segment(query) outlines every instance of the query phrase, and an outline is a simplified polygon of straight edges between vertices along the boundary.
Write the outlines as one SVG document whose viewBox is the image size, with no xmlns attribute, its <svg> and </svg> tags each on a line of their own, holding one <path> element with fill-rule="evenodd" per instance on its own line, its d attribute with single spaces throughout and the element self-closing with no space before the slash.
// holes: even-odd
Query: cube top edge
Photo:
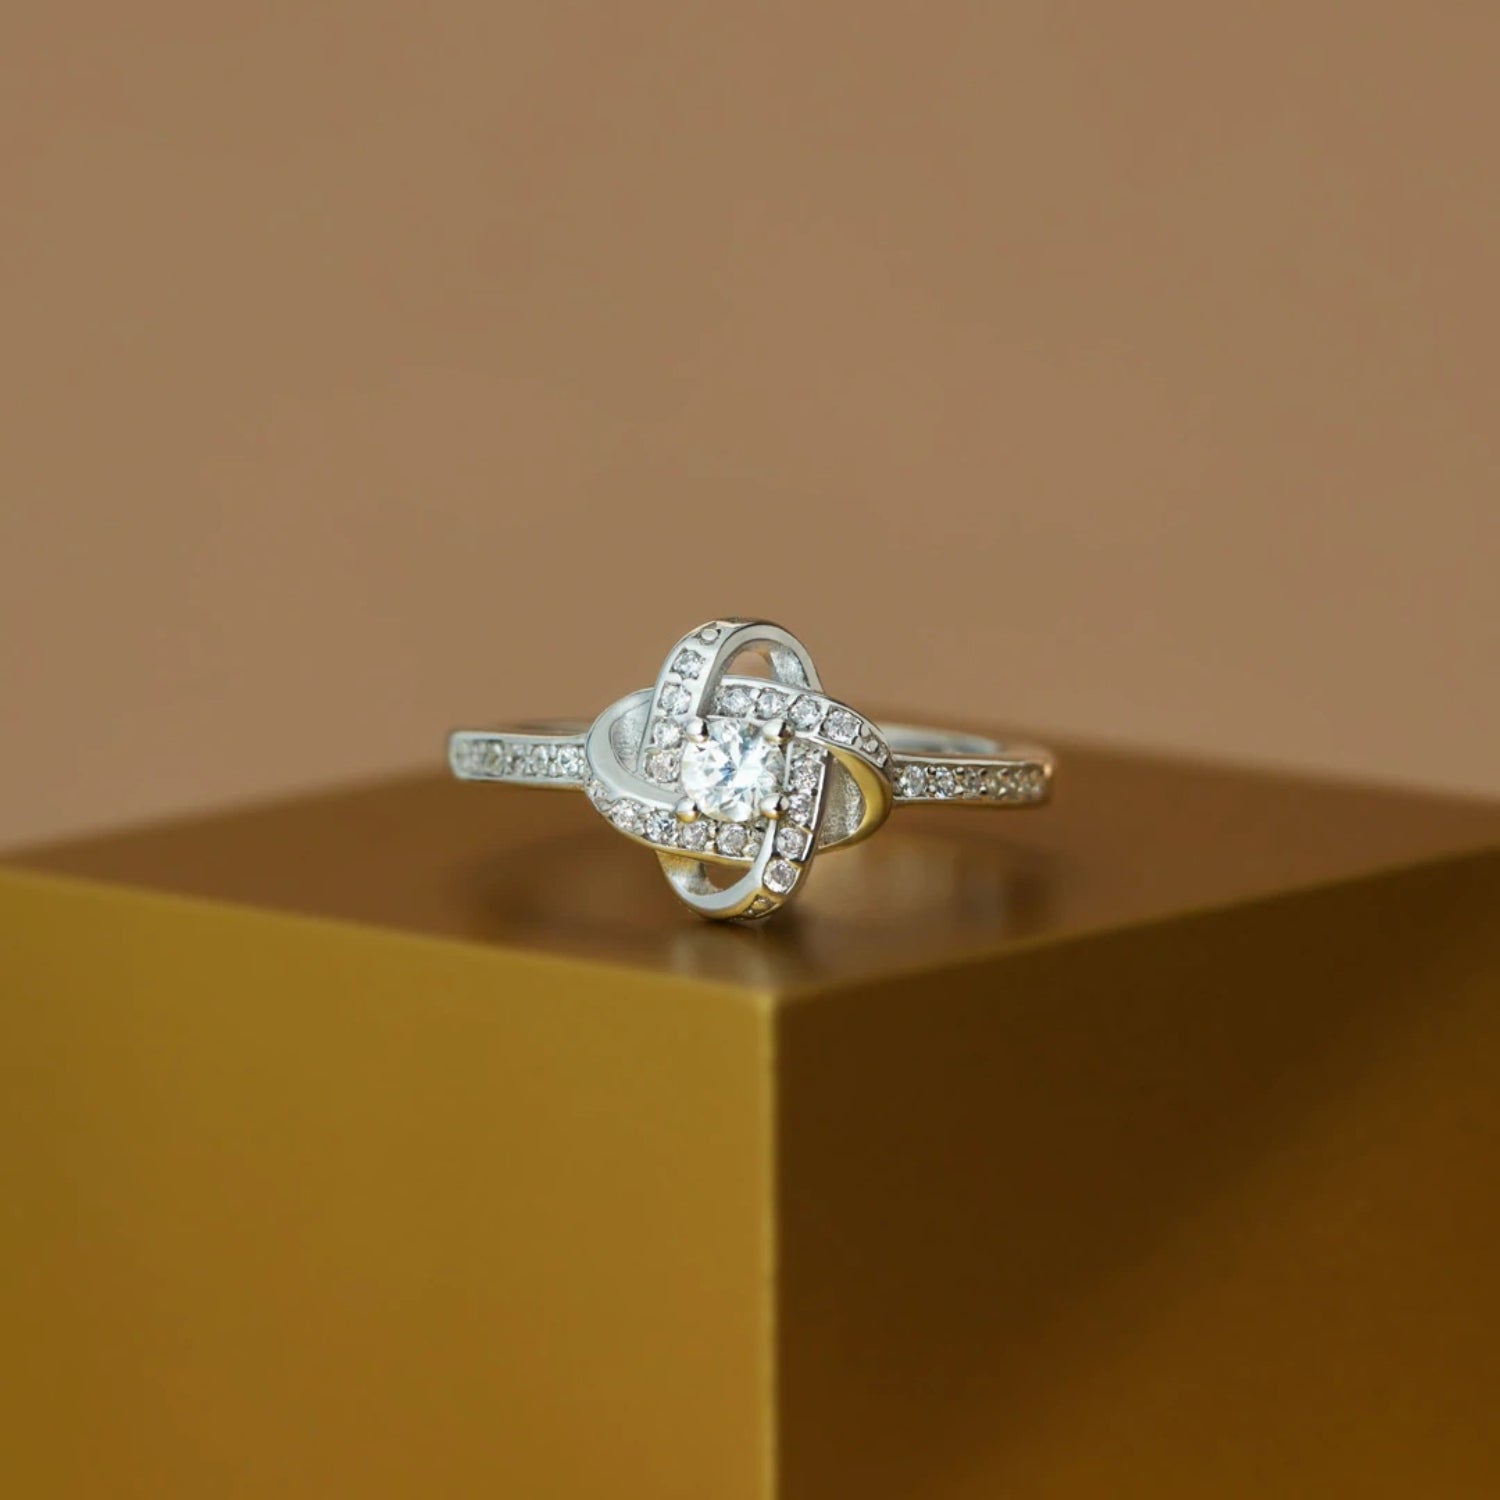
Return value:
<svg viewBox="0 0 1500 1500">
<path fill-rule="evenodd" d="M 647 851 L 608 830 L 582 797 L 459 784 L 437 774 L 415 774 L 177 819 L 10 853 L 0 866 L 442 938 L 506 952 L 544 953 L 776 995 L 929 968 L 936 971 L 985 956 L 1353 878 L 1389 868 L 1500 847 L 1500 807 L 1475 801 L 1065 743 L 1056 802 L 1031 811 L 902 808 L 868 844 L 822 856 L 799 906 L 758 929 L 704 923 L 676 903 Z"/>
</svg>

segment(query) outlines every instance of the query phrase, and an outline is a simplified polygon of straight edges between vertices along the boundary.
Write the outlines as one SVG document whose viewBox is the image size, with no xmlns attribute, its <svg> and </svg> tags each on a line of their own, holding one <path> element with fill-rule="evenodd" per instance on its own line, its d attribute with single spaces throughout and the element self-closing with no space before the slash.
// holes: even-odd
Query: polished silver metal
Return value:
<svg viewBox="0 0 1500 1500">
<path fill-rule="evenodd" d="M 874 833 L 898 805 L 921 803 L 1010 808 L 1039 806 L 1050 799 L 1056 758 L 1046 749 L 925 726 L 876 723 L 824 693 L 810 655 L 793 634 L 768 621 L 725 618 L 701 624 L 668 652 L 654 687 L 627 694 L 594 719 L 453 732 L 448 739 L 449 766 L 460 779 L 586 792 L 599 812 L 625 835 L 653 849 L 676 895 L 701 916 L 716 920 L 758 921 L 770 915 L 803 889 L 815 855 L 850 846 Z M 697 799 L 684 790 L 683 758 L 691 757 Z M 732 671 L 747 657 L 759 660 L 767 676 Z"/>
</svg>

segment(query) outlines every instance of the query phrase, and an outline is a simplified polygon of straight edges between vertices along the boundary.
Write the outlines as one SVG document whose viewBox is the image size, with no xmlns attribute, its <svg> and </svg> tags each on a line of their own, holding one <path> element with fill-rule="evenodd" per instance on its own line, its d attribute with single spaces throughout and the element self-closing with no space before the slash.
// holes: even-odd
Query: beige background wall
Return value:
<svg viewBox="0 0 1500 1500">
<path fill-rule="evenodd" d="M 1496 493 L 1500 10 L 1481 3 L 724 5 L 635 3 L 102 4 L 10 7 L 0 48 L 0 400 L 1 840 L 10 841 L 430 759 L 450 722 L 597 706 L 648 677 L 677 631 L 722 609 L 776 616 L 808 638 L 832 690 L 865 702 L 1500 792 L 1500 506 Z"/>
</svg>

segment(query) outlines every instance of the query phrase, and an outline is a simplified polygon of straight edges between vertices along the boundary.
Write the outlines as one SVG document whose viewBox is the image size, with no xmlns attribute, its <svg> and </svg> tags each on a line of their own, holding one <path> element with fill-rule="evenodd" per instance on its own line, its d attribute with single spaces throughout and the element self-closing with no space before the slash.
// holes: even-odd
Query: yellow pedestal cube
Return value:
<svg viewBox="0 0 1500 1500">
<path fill-rule="evenodd" d="M 822 861 L 799 908 L 761 931 L 708 927 L 675 905 L 648 854 L 611 834 L 583 800 L 412 778 L 16 854 L 0 870 L 0 1319 L 4 1340 L 0 1491 L 23 1498 L 509 1496 L 528 1500 L 969 1500 L 990 1496 L 1500 1495 L 1500 1290 L 1500 815 L 1474 804 L 1080 750 L 1067 756 L 1056 808 L 1023 814 L 904 809 L 870 845 Z"/>
</svg>

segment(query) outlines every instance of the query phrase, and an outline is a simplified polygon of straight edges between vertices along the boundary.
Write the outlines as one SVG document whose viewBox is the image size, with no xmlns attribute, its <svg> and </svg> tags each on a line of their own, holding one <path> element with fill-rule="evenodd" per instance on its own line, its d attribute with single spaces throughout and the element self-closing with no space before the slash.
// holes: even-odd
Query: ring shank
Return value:
<svg viewBox="0 0 1500 1500">
<path fill-rule="evenodd" d="M 449 734 L 448 755 L 451 772 L 461 780 L 491 781 L 556 789 L 582 789 L 588 781 L 588 768 L 584 748 L 588 724 L 574 720 L 561 720 L 490 730 L 459 730 Z"/>
<path fill-rule="evenodd" d="M 1000 807 L 1033 806 L 1049 801 L 1056 760 L 1050 751 L 1032 744 L 1003 742 L 981 735 L 929 726 L 894 723 L 879 726 L 892 752 L 891 773 L 896 804 L 950 802 Z"/>
<path fill-rule="evenodd" d="M 1052 753 L 1038 746 L 997 741 L 977 734 L 931 726 L 897 723 L 877 725 L 891 751 L 890 771 L 895 804 L 949 802 L 995 807 L 1036 806 L 1050 798 L 1055 762 Z M 589 725 L 583 720 L 563 719 L 480 730 L 456 730 L 449 738 L 449 761 L 453 774 L 463 780 L 490 781 L 552 789 L 582 789 L 590 779 L 584 747 Z"/>
</svg>

